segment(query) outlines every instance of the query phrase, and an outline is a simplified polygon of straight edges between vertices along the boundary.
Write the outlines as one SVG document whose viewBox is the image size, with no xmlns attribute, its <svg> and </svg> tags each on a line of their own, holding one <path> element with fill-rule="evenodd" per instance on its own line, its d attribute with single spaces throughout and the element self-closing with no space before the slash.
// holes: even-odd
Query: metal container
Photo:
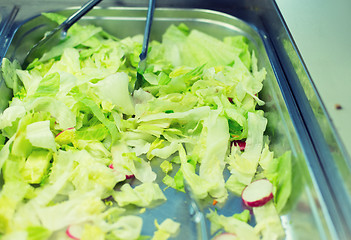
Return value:
<svg viewBox="0 0 351 240">
<path fill-rule="evenodd" d="M 258 58 L 260 67 L 265 67 L 268 73 L 260 96 L 266 103 L 264 109 L 269 122 L 266 133 L 271 137 L 271 148 L 278 155 L 290 149 L 293 156 L 293 192 L 289 202 L 288 211 L 281 217 L 286 233 L 286 239 L 347 239 L 351 234 L 351 200 L 350 162 L 321 102 L 285 24 L 273 0 L 250 1 L 231 1 L 227 0 L 209 1 L 200 1 L 168 0 L 157 3 L 152 31 L 150 39 L 161 40 L 161 35 L 170 24 L 186 23 L 191 29 L 197 29 L 221 39 L 225 36 L 242 34 L 249 38 Z M 83 1 L 64 1 L 40 0 L 28 2 L 19 0 L 14 3 L 0 3 L 0 58 L 5 57 L 22 61 L 29 48 L 40 39 L 46 31 L 51 30 L 54 25 L 38 14 L 45 11 L 56 11 L 68 17 Z M 102 27 L 110 33 L 120 38 L 143 33 L 145 21 L 147 1 L 105 0 L 80 21 L 81 24 L 91 23 Z M 144 214 L 145 223 L 143 233 L 153 234 L 153 218 L 161 219 L 171 216 L 184 224 L 177 239 L 196 239 L 195 227 L 189 218 L 184 195 L 175 194 L 170 190 L 166 194 L 168 202 Z M 238 212 L 242 210 L 240 198 L 232 197 L 220 212 Z M 5 108 L 11 97 L 11 92 L 4 90 L 0 100 L 1 111 Z M 0 82 L 0 88 L 6 88 L 4 82 Z"/>
</svg>

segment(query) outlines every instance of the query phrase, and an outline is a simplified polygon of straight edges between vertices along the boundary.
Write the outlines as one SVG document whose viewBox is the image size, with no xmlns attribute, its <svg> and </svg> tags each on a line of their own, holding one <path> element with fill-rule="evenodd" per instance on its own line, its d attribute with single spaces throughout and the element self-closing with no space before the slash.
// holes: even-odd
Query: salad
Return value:
<svg viewBox="0 0 351 240">
<path fill-rule="evenodd" d="M 206 217 L 210 224 L 211 237 L 219 239 L 284 239 L 284 231 L 279 216 L 283 211 L 291 192 L 291 157 L 289 152 L 277 157 L 269 148 L 269 137 L 264 135 L 267 121 L 260 107 L 265 104 L 259 97 L 266 74 L 265 68 L 259 69 L 255 52 L 250 49 L 248 39 L 243 36 L 229 36 L 220 40 L 183 24 L 170 26 L 163 35 L 161 43 L 153 40 L 150 44 L 143 86 L 131 94 L 135 82 L 142 43 L 142 35 L 118 39 L 97 26 L 76 24 L 70 28 L 67 39 L 48 51 L 39 59 L 34 60 L 26 69 L 22 69 L 18 62 L 3 59 L 1 73 L 3 80 L 14 95 L 8 106 L 0 115 L 0 167 L 1 171 L 0 214 L 0 238 L 5 239 L 159 239 L 176 238 L 184 226 L 171 215 L 159 222 L 156 218 L 153 235 L 144 235 L 142 215 L 168 202 L 167 192 L 173 189 L 176 193 L 185 195 L 184 184 L 188 184 L 192 196 L 203 203 L 207 212 Z M 232 198 L 243 198 L 246 207 L 239 212 L 221 212 L 221 208 Z M 45 13 L 46 17 L 59 24 L 66 18 L 58 14 Z"/>
</svg>

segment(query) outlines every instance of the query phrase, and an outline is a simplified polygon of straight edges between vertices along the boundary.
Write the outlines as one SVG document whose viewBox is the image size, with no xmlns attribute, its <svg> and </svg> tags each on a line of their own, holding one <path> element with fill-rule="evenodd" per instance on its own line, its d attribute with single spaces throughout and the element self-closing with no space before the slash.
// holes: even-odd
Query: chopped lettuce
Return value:
<svg viewBox="0 0 351 240">
<path fill-rule="evenodd" d="M 56 145 L 54 137 L 50 129 L 50 122 L 51 121 L 47 120 L 45 121 L 41 121 L 32 123 L 28 125 L 27 124 L 26 132 L 26 136 L 30 143 L 35 147 L 37 147 L 47 149 L 54 151 L 56 151 Z"/>
<path fill-rule="evenodd" d="M 226 232 L 232 233 L 236 235 L 239 239 L 250 239 L 254 240 L 256 239 L 260 239 L 254 228 L 247 223 L 240 220 L 232 216 L 226 217 L 227 216 L 217 214 L 217 212 L 213 211 L 211 211 L 208 215 L 207 213 L 207 217 L 211 222 L 211 234 L 213 234 L 219 230 L 222 229 Z"/>
<path fill-rule="evenodd" d="M 47 174 L 47 171 L 49 167 L 50 161 L 52 157 L 52 152 L 51 152 L 47 150 L 36 150 L 31 153 L 26 160 L 22 170 L 22 175 L 24 179 L 24 181 L 29 183 L 32 184 L 38 184 L 44 179 Z"/>
<path fill-rule="evenodd" d="M 275 207 L 272 201 L 271 201 L 260 207 L 257 207 L 253 208 L 254 213 L 257 225 L 255 227 L 255 231 L 258 232 L 261 237 L 261 239 L 283 239 L 285 235 L 285 233 L 283 227 L 282 227 L 280 219 Z"/>
<path fill-rule="evenodd" d="M 1 69 L 1 74 L 2 78 L 6 84 L 7 87 L 13 91 L 13 94 L 15 94 L 20 91 L 23 86 L 23 84 L 19 79 L 19 78 L 16 73 L 16 70 L 21 68 L 19 63 L 16 61 L 12 62 L 5 58 L 2 60 Z"/>
<path fill-rule="evenodd" d="M 286 204 L 290 196 L 292 189 L 292 183 L 291 160 L 291 152 L 289 151 L 277 158 L 273 158 L 273 153 L 268 150 L 268 145 L 262 152 L 261 158 L 259 162 L 260 166 L 264 169 L 263 173 L 268 180 L 273 183 L 274 188 L 273 191 L 275 205 L 278 212 L 281 212 Z"/>
<path fill-rule="evenodd" d="M 257 96 L 261 90 L 266 73 L 264 69 L 259 69 L 255 52 L 250 50 L 248 38 L 241 36 L 229 36 L 221 40 L 195 29 L 191 30 L 184 24 L 169 26 L 162 38 L 162 42 L 152 41 L 150 45 L 142 88 L 131 94 L 134 85 L 142 42 L 142 35 L 118 39 L 103 31 L 100 27 L 74 24 L 68 32 L 67 38 L 35 60 L 24 70 L 17 63 L 4 59 L 2 63 L 0 92 L 9 95 L 12 90 L 13 97 L 10 102 L 0 103 L 0 165 L 2 184 L 0 191 L 0 236 L 6 239 L 66 239 L 69 226 L 78 225 L 81 229 L 81 239 L 143 239 L 143 218 L 137 215 L 167 201 L 165 191 L 161 189 L 161 181 L 168 187 L 174 188 L 179 196 L 184 193 L 184 184 L 188 184 L 193 196 L 204 201 L 213 200 L 223 205 L 231 196 L 227 190 L 240 195 L 243 188 L 256 178 L 267 178 L 274 184 L 274 203 L 253 211 L 257 224 L 254 228 L 247 223 L 251 216 L 247 210 L 229 217 L 212 212 L 208 214 L 213 234 L 219 231 L 235 233 L 240 239 L 276 238 L 282 235 L 279 217 L 291 194 L 291 157 L 289 152 L 275 159 L 268 146 L 264 146 L 264 133 L 267 121 L 259 107 L 265 103 Z M 160 225 L 155 221 L 156 229 L 153 239 L 167 239 L 174 236 L 182 229 L 178 222 L 167 218 Z M 59 24 L 65 20 L 63 16 L 53 13 L 45 13 L 46 17 Z M 235 141 L 246 142 L 245 150 L 235 145 Z M 264 223 L 266 219 L 272 222 L 272 227 Z"/>
<path fill-rule="evenodd" d="M 263 146 L 263 135 L 267 122 L 267 120 L 258 112 L 256 113 L 248 113 L 248 136 L 246 140 L 246 145 L 245 149 L 243 153 L 234 145 L 232 147 L 232 153 L 228 156 L 227 161 L 229 165 L 228 167 L 232 174 L 227 181 L 226 185 L 228 189 L 237 194 L 240 195 L 242 191 L 253 179 L 257 169 Z"/>
<path fill-rule="evenodd" d="M 156 183 L 143 183 L 133 189 L 129 184 L 124 184 L 121 188 L 121 190 L 114 193 L 113 195 L 119 206 L 123 207 L 129 204 L 133 204 L 140 207 L 153 206 L 157 205 L 165 201 L 166 199 L 163 192 Z"/>
<path fill-rule="evenodd" d="M 167 218 L 160 224 L 159 225 L 155 219 L 155 224 L 157 228 L 157 230 L 152 238 L 152 240 L 166 240 L 170 238 L 171 237 L 175 237 L 177 234 L 180 228 L 180 224 L 179 223 L 174 221 L 171 219 Z"/>
<path fill-rule="evenodd" d="M 131 97 L 129 94 L 128 87 L 129 79 L 127 73 L 116 73 L 102 80 L 95 84 L 97 91 L 98 96 L 103 100 L 110 101 L 121 112 L 128 115 L 134 115 L 134 105 Z"/>
</svg>

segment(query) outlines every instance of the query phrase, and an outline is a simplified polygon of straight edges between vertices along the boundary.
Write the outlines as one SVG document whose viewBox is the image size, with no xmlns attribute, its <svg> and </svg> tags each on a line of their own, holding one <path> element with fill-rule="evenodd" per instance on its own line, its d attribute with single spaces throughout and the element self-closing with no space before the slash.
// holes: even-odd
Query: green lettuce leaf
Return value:
<svg viewBox="0 0 351 240">
<path fill-rule="evenodd" d="M 7 59 L 8 58 L 3 58 L 1 66 L 1 70 L 0 74 L 2 79 L 4 80 L 6 84 L 9 89 L 12 89 L 13 93 L 14 94 L 15 94 L 20 91 L 23 87 L 23 86 L 16 73 L 16 69 L 20 69 L 20 64 L 16 61 L 12 62 Z"/>
<path fill-rule="evenodd" d="M 50 129 L 50 122 L 51 121 L 47 120 L 45 121 L 41 121 L 32 123 L 28 125 L 27 124 L 26 133 L 26 137 L 30 142 L 32 145 L 36 147 L 48 149 L 53 151 L 56 152 L 56 145 L 55 140 L 53 134 Z"/>
<path fill-rule="evenodd" d="M 119 144 L 114 146 L 112 150 L 113 158 L 113 166 L 115 170 L 118 174 L 127 175 L 134 175 L 136 179 L 144 183 L 148 182 L 152 182 L 156 179 L 157 175 L 152 169 L 150 163 L 141 158 L 137 157 L 135 153 L 130 151 L 126 145 L 122 144 Z"/>
<path fill-rule="evenodd" d="M 123 216 L 119 218 L 117 222 L 109 226 L 110 230 L 111 228 L 111 233 L 112 239 L 120 239 L 122 240 L 137 239 L 140 235 L 142 228 L 142 224 L 143 222 L 141 217 L 131 215 L 129 216 Z"/>
<path fill-rule="evenodd" d="M 113 196 L 117 203 L 122 207 L 131 204 L 141 207 L 149 207 L 158 205 L 166 200 L 166 198 L 161 189 L 160 189 L 158 184 L 154 183 L 147 182 L 137 186 L 133 189 L 128 183 L 122 186 L 120 191 L 114 192 Z"/>
<path fill-rule="evenodd" d="M 52 233 L 47 229 L 41 226 L 29 226 L 26 230 L 28 233 L 28 240 L 44 240 L 49 238 Z"/>
<path fill-rule="evenodd" d="M 274 187 L 273 190 L 274 200 L 275 206 L 279 214 L 283 210 L 290 196 L 292 189 L 292 175 L 291 154 L 290 150 L 286 152 L 278 158 L 273 158 L 273 152 L 268 151 L 268 146 L 266 146 L 263 151 L 261 157 L 259 164 L 264 169 L 263 173 L 266 178 L 271 181 Z"/>
<path fill-rule="evenodd" d="M 201 159 L 201 165 L 199 169 L 199 176 L 207 181 L 212 183 L 211 189 L 209 189 L 209 193 L 212 197 L 217 199 L 218 201 L 222 202 L 226 199 L 228 195 L 227 191 L 225 187 L 225 182 L 223 176 L 223 171 L 225 167 L 225 159 L 228 148 L 229 140 L 229 135 L 228 122 L 226 118 L 218 115 L 219 114 L 212 111 L 209 117 L 205 120 L 204 125 L 207 133 L 206 140 L 206 144 L 203 149 L 204 153 L 203 157 Z"/>
<path fill-rule="evenodd" d="M 280 219 L 276 209 L 272 201 L 269 201 L 269 202 L 262 206 L 253 208 L 253 212 L 255 217 L 256 222 L 255 231 L 259 233 L 261 235 L 261 239 L 283 239 L 285 235 L 285 233 L 283 227 L 282 227 Z"/>
<path fill-rule="evenodd" d="M 263 146 L 263 134 L 266 128 L 267 120 L 258 113 L 252 113 L 248 112 L 248 136 L 246 140 L 246 145 L 245 149 L 242 154 L 239 149 L 233 145 L 231 153 L 228 158 L 229 167 L 228 167 L 232 174 L 227 181 L 226 186 L 228 189 L 237 194 L 240 195 L 245 186 L 249 184 L 252 180 L 256 172 L 261 154 Z"/>
<path fill-rule="evenodd" d="M 258 235 L 256 233 L 254 228 L 247 223 L 237 219 L 233 216 L 227 217 L 223 215 L 219 215 L 214 211 L 209 211 L 211 212 L 207 214 L 207 218 L 211 221 L 211 234 L 213 234 L 219 230 L 220 229 L 224 229 L 224 231 L 235 234 L 239 239 L 250 239 L 254 240 L 256 239 L 260 239 Z"/>
<path fill-rule="evenodd" d="M 32 184 L 39 184 L 45 177 L 47 173 L 49 167 L 50 161 L 52 158 L 52 152 L 47 150 L 35 150 L 30 154 L 26 160 L 22 170 L 21 173 L 23 177 L 25 182 Z"/>
<path fill-rule="evenodd" d="M 154 235 L 152 238 L 152 240 L 166 240 L 170 238 L 171 237 L 175 237 L 180 229 L 180 225 L 179 223 L 174 221 L 171 219 L 167 218 L 159 225 L 155 219 L 155 223 L 157 230 L 158 231 L 155 231 Z"/>
<path fill-rule="evenodd" d="M 30 187 L 26 182 L 24 182 L 22 177 L 18 170 L 20 169 L 24 162 L 24 159 L 19 157 L 9 156 L 2 170 L 3 177 L 5 182 L 2 187 L 1 191 L 0 200 L 0 233 L 5 233 L 13 231 L 13 218 L 17 208 L 20 205 L 26 194 L 29 191 Z"/>
<path fill-rule="evenodd" d="M 100 98 L 107 101 L 111 101 L 111 103 L 115 105 L 118 110 L 123 113 L 130 115 L 134 115 L 134 105 L 131 97 L 129 93 L 128 87 L 129 79 L 127 74 L 123 73 L 116 73 L 100 81 L 96 85 L 97 89 L 97 93 Z"/>
</svg>

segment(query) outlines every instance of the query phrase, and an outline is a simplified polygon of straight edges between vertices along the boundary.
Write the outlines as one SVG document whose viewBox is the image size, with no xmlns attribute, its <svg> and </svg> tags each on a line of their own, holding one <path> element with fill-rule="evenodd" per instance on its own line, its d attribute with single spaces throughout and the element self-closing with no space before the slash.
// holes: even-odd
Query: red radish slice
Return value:
<svg viewBox="0 0 351 240">
<path fill-rule="evenodd" d="M 272 194 L 273 187 L 272 183 L 269 180 L 265 179 L 261 179 L 251 183 L 243 190 L 242 195 L 242 199 L 245 204 L 246 205 L 250 207 L 258 207 L 262 206 L 272 199 L 273 197 L 273 192 Z"/>
<path fill-rule="evenodd" d="M 135 175 L 133 174 L 129 174 L 131 175 L 125 175 L 126 179 L 130 179 L 135 177 Z M 108 167 L 113 170 L 114 170 L 114 168 L 113 164 L 110 164 Z"/>
<path fill-rule="evenodd" d="M 238 239 L 236 235 L 232 233 L 226 233 L 228 232 L 224 233 L 223 233 L 215 237 L 214 240 L 234 240 Z"/>
<path fill-rule="evenodd" d="M 80 238 L 82 234 L 84 227 L 83 225 L 75 224 L 73 225 L 71 225 L 67 227 L 66 231 L 66 235 L 71 239 L 76 240 L 80 240 Z"/>
<path fill-rule="evenodd" d="M 67 129 L 62 131 L 58 134 L 56 135 L 55 140 L 57 143 L 63 145 L 71 143 L 74 140 L 75 136 L 75 128 L 69 128 Z"/>
<path fill-rule="evenodd" d="M 130 174 L 132 175 L 125 175 L 126 177 L 126 179 L 130 179 L 135 177 L 134 174 Z"/>
<path fill-rule="evenodd" d="M 57 137 L 67 131 L 71 130 L 75 130 L 75 128 L 73 127 L 69 128 L 68 128 L 62 131 L 55 136 Z"/>
<path fill-rule="evenodd" d="M 245 150 L 246 144 L 246 142 L 241 140 L 234 140 L 233 144 L 235 145 L 233 146 L 239 146 L 239 147 L 241 151 Z"/>
</svg>

